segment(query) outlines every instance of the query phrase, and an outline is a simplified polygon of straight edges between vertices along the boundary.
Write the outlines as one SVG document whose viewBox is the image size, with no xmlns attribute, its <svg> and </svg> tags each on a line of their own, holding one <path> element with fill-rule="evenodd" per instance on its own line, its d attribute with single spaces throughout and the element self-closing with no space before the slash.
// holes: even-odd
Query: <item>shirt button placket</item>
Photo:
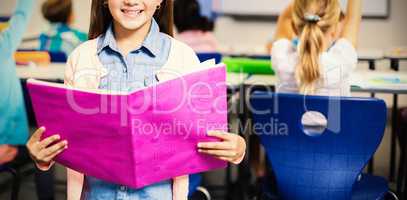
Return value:
<svg viewBox="0 0 407 200">
<path fill-rule="evenodd" d="M 125 186 L 120 186 L 117 192 L 117 200 L 125 200 L 129 199 L 127 197 L 127 187 Z"/>
<path fill-rule="evenodd" d="M 128 58 L 129 54 L 127 57 L 122 57 L 123 59 L 124 68 L 123 71 L 124 75 L 123 75 L 126 91 L 129 89 L 128 79 L 129 81 L 128 66 Z"/>
<path fill-rule="evenodd" d="M 122 57 L 124 66 L 123 72 L 127 74 L 128 68 L 128 62 L 127 57 Z"/>
</svg>

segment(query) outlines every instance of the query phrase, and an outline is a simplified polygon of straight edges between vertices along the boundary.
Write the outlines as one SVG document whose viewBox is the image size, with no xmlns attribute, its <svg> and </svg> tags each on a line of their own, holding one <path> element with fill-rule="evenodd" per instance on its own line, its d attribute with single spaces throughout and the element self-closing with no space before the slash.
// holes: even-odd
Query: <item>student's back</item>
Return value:
<svg viewBox="0 0 407 200">
<path fill-rule="evenodd" d="M 315 84 L 315 90 L 312 94 L 327 96 L 350 96 L 350 75 L 357 65 L 357 54 L 355 49 L 349 41 L 345 39 L 339 39 L 328 51 L 321 53 L 319 60 L 321 71 L 321 77 Z M 292 93 L 300 93 L 300 88 L 298 85 L 295 73 L 299 62 L 299 54 L 297 49 L 297 45 L 293 42 L 285 39 L 281 39 L 273 44 L 272 54 L 273 62 L 273 66 L 277 69 L 277 73 L 279 78 L 279 85 L 277 88 L 277 92 Z"/>
<path fill-rule="evenodd" d="M 174 20 L 178 33 L 176 36 L 177 39 L 187 44 L 197 52 L 216 52 L 218 49 L 218 43 L 213 33 L 214 23 L 207 18 L 201 15 L 199 2 L 195 0 L 176 0 L 174 3 Z"/>
<path fill-rule="evenodd" d="M 279 38 L 273 45 L 272 53 L 273 65 L 276 69 L 280 80 L 277 90 L 278 92 L 295 93 L 335 96 L 350 96 L 350 87 L 349 78 L 352 72 L 357 67 L 357 57 L 356 46 L 360 20 L 360 0 L 350 0 L 348 4 L 348 11 L 344 29 L 338 40 L 336 40 L 336 31 L 340 17 L 340 8 L 338 0 L 326 0 L 322 1 L 310 0 L 295 0 L 293 8 L 293 24 L 299 38 L 299 42 L 291 41 L 283 37 Z"/>
<path fill-rule="evenodd" d="M 73 20 L 72 1 L 70 0 L 47 0 L 42 6 L 42 11 L 43 15 L 50 23 L 50 28 L 40 36 L 40 45 L 39 49 L 41 50 L 55 52 L 63 52 L 68 56 L 78 45 L 87 40 L 87 34 L 81 32 L 70 27 Z"/>
<path fill-rule="evenodd" d="M 185 31 L 176 35 L 176 38 L 181 41 L 185 43 L 189 46 L 196 52 L 200 53 L 205 52 L 214 52 L 218 51 L 218 45 L 215 37 L 212 32 L 206 32 L 198 30 L 192 30 L 190 31 Z"/>
</svg>

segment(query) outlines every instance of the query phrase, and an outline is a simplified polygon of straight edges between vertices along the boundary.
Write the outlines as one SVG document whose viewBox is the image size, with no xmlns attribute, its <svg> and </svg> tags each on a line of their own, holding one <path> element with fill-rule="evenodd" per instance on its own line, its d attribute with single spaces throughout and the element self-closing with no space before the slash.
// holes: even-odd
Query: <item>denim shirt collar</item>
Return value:
<svg viewBox="0 0 407 200">
<path fill-rule="evenodd" d="M 154 57 L 160 52 L 159 43 L 158 41 L 160 32 L 158 23 L 153 19 L 152 20 L 151 26 L 149 32 L 146 37 L 141 46 L 140 49 Z M 97 49 L 97 53 L 100 54 L 101 51 L 108 47 L 113 50 L 117 52 L 120 52 L 117 46 L 116 40 L 114 36 L 113 28 L 113 24 L 110 24 L 110 25 L 103 37 L 99 37 L 101 41 L 99 41 Z M 136 49 L 131 52 L 138 50 Z"/>
</svg>

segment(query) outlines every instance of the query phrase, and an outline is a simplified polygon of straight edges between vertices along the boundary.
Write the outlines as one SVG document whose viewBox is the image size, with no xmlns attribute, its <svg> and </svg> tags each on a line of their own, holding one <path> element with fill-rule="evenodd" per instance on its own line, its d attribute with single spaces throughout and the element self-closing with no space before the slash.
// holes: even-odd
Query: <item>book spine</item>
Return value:
<svg viewBox="0 0 407 200">
<path fill-rule="evenodd" d="M 138 187 L 137 172 L 137 166 L 136 164 L 137 160 L 135 144 L 136 140 L 136 136 L 137 135 L 133 134 L 133 118 L 130 109 L 128 109 L 129 107 L 130 104 L 131 106 L 132 95 L 127 95 L 126 98 L 126 107 L 127 125 L 128 123 L 127 129 L 127 133 L 129 136 L 131 144 L 131 150 L 130 150 L 132 157 L 132 169 L 131 174 L 133 185 L 133 186 Z"/>
</svg>

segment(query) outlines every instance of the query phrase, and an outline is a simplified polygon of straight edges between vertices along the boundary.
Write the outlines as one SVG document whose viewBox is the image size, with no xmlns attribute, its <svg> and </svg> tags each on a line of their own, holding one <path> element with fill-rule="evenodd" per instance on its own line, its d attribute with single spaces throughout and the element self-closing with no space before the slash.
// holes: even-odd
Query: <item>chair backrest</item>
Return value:
<svg viewBox="0 0 407 200">
<path fill-rule="evenodd" d="M 383 100 L 364 98 L 307 96 L 292 94 L 281 94 L 262 92 L 255 92 L 251 97 L 251 105 L 253 109 L 253 126 L 267 152 L 267 156 L 276 175 L 279 192 L 282 199 L 289 200 L 327 199 L 334 200 L 340 200 L 350 199 L 352 187 L 361 171 L 378 147 L 383 137 L 386 120 L 386 106 Z M 316 111 L 327 117 L 327 127 L 321 135 L 313 136 L 304 132 L 301 120 L 304 113 L 310 111 Z"/>
<path fill-rule="evenodd" d="M 188 195 L 189 197 L 193 195 L 197 190 L 198 187 L 201 186 L 202 182 L 202 174 L 198 173 L 196 174 L 190 174 L 189 177 L 189 185 L 188 183 L 189 188 L 188 191 L 189 189 Z"/>
<path fill-rule="evenodd" d="M 67 55 L 63 52 L 49 52 L 51 58 L 51 62 L 58 63 L 65 63 L 67 60 Z"/>
<path fill-rule="evenodd" d="M 222 60 L 222 54 L 214 52 L 212 53 L 197 53 L 198 59 L 199 57 L 200 62 L 204 62 L 211 59 L 215 59 L 216 64 L 219 64 Z"/>
<path fill-rule="evenodd" d="M 11 19 L 10 18 L 9 16 L 0 16 L 0 22 L 7 22 Z"/>
</svg>

